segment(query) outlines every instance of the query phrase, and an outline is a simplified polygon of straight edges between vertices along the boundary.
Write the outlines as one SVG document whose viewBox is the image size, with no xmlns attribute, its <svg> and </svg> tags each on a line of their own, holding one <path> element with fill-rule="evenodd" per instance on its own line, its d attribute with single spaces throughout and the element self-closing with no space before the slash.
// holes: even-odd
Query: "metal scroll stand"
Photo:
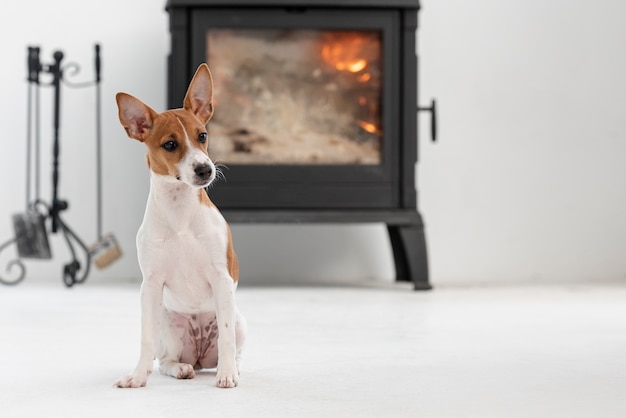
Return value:
<svg viewBox="0 0 626 418">
<path fill-rule="evenodd" d="M 0 253 L 11 244 L 17 244 L 19 258 L 50 259 L 51 255 L 45 227 L 46 220 L 51 219 L 51 233 L 61 232 L 69 249 L 72 260 L 63 267 L 63 281 L 67 287 L 82 283 L 86 280 L 90 270 L 91 256 L 87 246 L 60 216 L 61 212 L 68 208 L 68 201 L 59 198 L 58 189 L 59 182 L 60 130 L 60 101 L 61 85 L 63 81 L 64 69 L 61 64 L 64 56 L 61 51 L 54 51 L 53 56 L 54 62 L 49 65 L 42 65 L 39 58 L 40 47 L 28 47 L 28 80 L 29 84 L 28 97 L 27 158 L 26 212 L 14 215 L 13 220 L 16 237 L 0 245 Z M 52 197 L 50 205 L 39 198 L 39 89 L 40 85 L 39 76 L 43 72 L 53 75 L 51 85 L 54 89 Z M 18 258 L 9 262 L 6 270 L 10 274 L 16 266 L 19 270 L 15 278 L 4 278 L 0 273 L 0 283 L 10 285 L 20 283 L 25 277 L 26 269 L 22 261 Z M 34 89 L 35 131 L 35 199 L 31 200 L 32 121 L 31 114 L 33 107 L 33 91 Z M 96 84 L 100 82 L 100 66 L 99 45 L 95 45 L 95 59 L 96 81 L 72 85 L 76 88 Z M 75 244 L 84 254 L 84 266 L 81 272 L 81 264 L 78 259 Z M 73 69 L 77 70 L 77 65 L 69 64 Z"/>
</svg>

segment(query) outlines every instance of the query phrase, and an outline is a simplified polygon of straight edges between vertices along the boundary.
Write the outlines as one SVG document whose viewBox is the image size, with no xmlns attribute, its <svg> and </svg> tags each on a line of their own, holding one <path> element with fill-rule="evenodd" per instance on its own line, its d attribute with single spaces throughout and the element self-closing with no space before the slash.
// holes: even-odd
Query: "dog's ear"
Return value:
<svg viewBox="0 0 626 418">
<path fill-rule="evenodd" d="M 155 111 L 138 99 L 125 93 L 117 93 L 116 98 L 118 108 L 120 121 L 128 136 L 139 141 L 144 142 L 149 131 L 152 127 L 154 119 L 157 115 Z"/>
<path fill-rule="evenodd" d="M 213 115 L 213 80 L 209 68 L 206 63 L 202 63 L 198 68 L 190 84 L 184 100 L 183 108 L 193 113 L 206 125 Z"/>
</svg>

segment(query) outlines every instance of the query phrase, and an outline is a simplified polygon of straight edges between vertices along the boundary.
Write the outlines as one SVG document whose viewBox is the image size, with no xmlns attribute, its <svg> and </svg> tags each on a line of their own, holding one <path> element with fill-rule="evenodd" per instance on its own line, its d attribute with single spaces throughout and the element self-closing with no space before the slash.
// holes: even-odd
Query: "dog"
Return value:
<svg viewBox="0 0 626 418">
<path fill-rule="evenodd" d="M 196 370 L 217 368 L 216 386 L 229 389 L 238 385 L 241 353 L 246 331 L 246 322 L 235 306 L 235 294 L 239 273 L 238 259 L 233 248 L 231 230 L 205 190 L 216 178 L 216 168 L 208 153 L 207 124 L 213 114 L 213 81 L 208 65 L 202 64 L 198 68 L 187 90 L 182 108 L 158 113 L 138 99 L 126 93 L 116 94 L 120 122 L 128 136 L 147 145 L 147 163 L 150 173 L 150 188 L 143 221 L 137 233 L 137 254 L 143 278 L 140 293 L 141 315 L 141 347 L 139 360 L 134 370 L 114 383 L 114 387 L 127 388 L 144 387 L 152 371 L 154 359 L 158 358 L 160 372 L 178 379 L 194 379 Z"/>
</svg>

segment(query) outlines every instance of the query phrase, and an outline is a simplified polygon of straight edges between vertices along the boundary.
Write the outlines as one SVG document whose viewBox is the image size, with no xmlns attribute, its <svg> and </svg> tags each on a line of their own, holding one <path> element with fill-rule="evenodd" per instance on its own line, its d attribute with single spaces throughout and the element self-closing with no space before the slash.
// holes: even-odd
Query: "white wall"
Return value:
<svg viewBox="0 0 626 418">
<path fill-rule="evenodd" d="M 471 0 L 424 1 L 420 42 L 422 56 L 421 101 L 433 96 L 440 98 L 442 141 L 434 147 L 422 141 L 419 186 L 428 235 L 435 282 L 486 280 L 626 280 L 626 120 L 623 115 L 626 108 L 626 28 L 622 23 L 626 12 L 626 2 L 618 0 L 582 1 L 550 0 L 513 1 Z"/>
<path fill-rule="evenodd" d="M 626 55 L 626 29 L 620 24 L 626 14 L 626 3 L 619 0 L 599 0 L 592 3 L 561 0 L 498 1 L 424 0 L 420 16 L 419 47 L 421 56 L 420 101 L 424 104 L 437 96 L 440 111 L 438 144 L 428 143 L 427 116 L 421 117 L 420 162 L 418 166 L 419 203 L 426 223 L 433 284 L 481 282 L 616 280 L 626 281 L 626 186 L 626 124 L 621 114 L 626 107 Z M 142 145 L 126 138 L 117 120 L 113 94 L 122 90 L 137 95 L 158 110 L 165 109 L 166 59 L 169 49 L 168 22 L 163 0 L 110 0 L 99 4 L 75 0 L 39 1 L 7 3 L 0 15 L 0 49 L 3 55 L 0 83 L 0 117 L 3 125 L 0 152 L 0 243 L 12 236 L 10 214 L 23 210 L 26 107 L 26 46 L 39 44 L 43 49 L 42 59 L 48 63 L 55 48 L 64 50 L 67 61 L 76 61 L 84 67 L 77 80 L 91 77 L 93 43 L 103 44 L 103 101 L 105 230 L 116 232 L 126 256 L 107 270 L 93 272 L 90 281 L 136 280 L 140 274 L 135 260 L 134 235 L 143 214 L 148 178 Z M 387 281 L 393 278 L 393 264 L 383 225 L 347 226 L 234 226 L 234 235 L 245 281 L 360 278 Z M 65 218 L 88 243 L 95 239 L 93 89 L 75 90 L 63 89 L 61 196 L 71 201 Z M 59 281 L 61 269 L 68 256 L 60 237 L 53 237 L 54 261 L 26 262 L 30 279 Z M 42 90 L 43 173 L 44 197 L 49 198 L 51 115 L 51 89 Z M 0 257 L 2 274 L 8 254 Z"/>
</svg>

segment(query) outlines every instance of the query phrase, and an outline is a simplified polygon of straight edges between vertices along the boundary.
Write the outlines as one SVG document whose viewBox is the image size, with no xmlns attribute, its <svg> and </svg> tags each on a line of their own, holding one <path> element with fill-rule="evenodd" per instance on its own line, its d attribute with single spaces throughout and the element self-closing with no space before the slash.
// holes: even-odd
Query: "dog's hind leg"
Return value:
<svg viewBox="0 0 626 418">
<path fill-rule="evenodd" d="M 161 339 L 158 352 L 159 364 L 160 373 L 180 379 L 191 379 L 195 377 L 194 366 L 197 362 L 197 350 L 194 342 L 195 338 L 192 335 L 194 331 L 193 322 L 190 316 L 168 311 L 164 309 L 161 325 Z"/>
<path fill-rule="evenodd" d="M 189 364 L 172 361 L 166 360 L 168 361 L 160 361 L 160 367 L 159 369 L 162 374 L 167 375 L 174 377 L 178 379 L 192 379 L 195 377 L 195 373 L 194 368 Z"/>
</svg>

